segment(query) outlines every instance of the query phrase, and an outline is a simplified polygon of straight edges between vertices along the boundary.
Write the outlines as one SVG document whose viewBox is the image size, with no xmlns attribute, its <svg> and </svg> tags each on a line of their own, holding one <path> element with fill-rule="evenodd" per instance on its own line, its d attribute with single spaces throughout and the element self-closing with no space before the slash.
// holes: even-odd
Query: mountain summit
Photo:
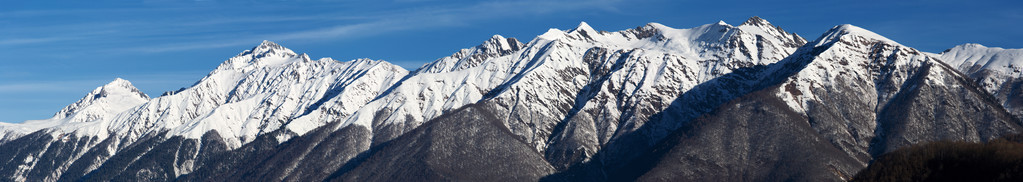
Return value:
<svg viewBox="0 0 1023 182">
<path fill-rule="evenodd" d="M 132 85 L 129 81 L 119 78 L 103 86 L 97 88 L 78 101 L 62 109 L 54 115 L 54 119 L 61 119 L 68 118 L 70 122 L 81 122 L 92 121 L 101 118 L 110 117 L 128 109 L 148 101 L 150 98 Z"/>
</svg>

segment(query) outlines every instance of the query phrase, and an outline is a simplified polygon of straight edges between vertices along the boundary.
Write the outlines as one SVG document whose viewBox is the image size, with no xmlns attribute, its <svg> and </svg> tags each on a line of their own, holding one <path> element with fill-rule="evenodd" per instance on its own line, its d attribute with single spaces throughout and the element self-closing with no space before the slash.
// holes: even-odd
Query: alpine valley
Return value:
<svg viewBox="0 0 1023 182">
<path fill-rule="evenodd" d="M 882 154 L 915 144 L 937 141 L 983 142 L 1023 131 L 1023 50 L 964 44 L 940 53 L 921 52 L 854 25 L 837 25 L 810 41 L 755 16 L 738 26 L 720 22 L 682 30 L 655 23 L 615 32 L 598 31 L 583 23 L 571 30 L 551 29 L 527 42 L 495 35 L 481 44 L 436 60 L 411 71 L 384 61 L 365 59 L 339 61 L 328 58 L 312 59 L 268 40 L 227 60 L 193 85 L 153 98 L 139 91 L 130 82 L 119 78 L 90 92 L 49 119 L 0 124 L 0 181 L 617 181 L 848 181 Z"/>
</svg>

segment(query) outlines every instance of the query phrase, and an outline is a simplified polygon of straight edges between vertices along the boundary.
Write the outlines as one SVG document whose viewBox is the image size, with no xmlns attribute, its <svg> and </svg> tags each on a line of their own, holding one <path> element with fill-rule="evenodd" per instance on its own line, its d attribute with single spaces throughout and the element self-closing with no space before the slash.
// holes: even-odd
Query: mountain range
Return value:
<svg viewBox="0 0 1023 182">
<path fill-rule="evenodd" d="M 463 49 L 411 71 L 384 61 L 365 59 L 339 61 L 328 58 L 312 59 L 268 40 L 227 60 L 193 85 L 152 98 L 120 78 L 89 93 L 48 119 L 0 124 L 0 179 L 7 181 L 537 181 L 843 181 L 849 179 L 881 155 L 914 144 L 945 140 L 979 142 L 1021 132 L 1023 113 L 1023 50 L 964 44 L 940 53 L 921 52 L 854 25 L 837 25 L 811 42 L 755 16 L 737 26 L 721 22 L 681 30 L 656 23 L 614 32 L 597 31 L 584 22 L 572 30 L 551 29 L 527 42 L 496 35 L 474 47 Z"/>
</svg>

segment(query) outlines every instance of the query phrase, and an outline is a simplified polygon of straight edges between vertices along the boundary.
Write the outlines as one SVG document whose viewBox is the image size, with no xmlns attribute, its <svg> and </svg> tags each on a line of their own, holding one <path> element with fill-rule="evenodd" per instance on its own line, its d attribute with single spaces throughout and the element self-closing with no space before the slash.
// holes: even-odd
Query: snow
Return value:
<svg viewBox="0 0 1023 182">
<path fill-rule="evenodd" d="M 571 33 L 585 32 L 588 33 L 597 33 L 597 31 L 593 29 L 590 25 L 585 22 L 580 22 L 578 26 L 574 29 L 568 32 L 568 33 L 572 34 Z"/>
<path fill-rule="evenodd" d="M 947 76 L 955 75 L 940 68 L 940 63 L 930 54 L 905 46 L 865 29 L 847 24 L 834 27 L 813 43 L 815 50 L 823 51 L 814 56 L 805 68 L 786 81 L 776 94 L 785 100 L 790 107 L 798 111 L 805 111 L 806 101 L 821 101 L 823 96 L 816 95 L 822 93 L 842 92 L 861 93 L 862 103 L 885 104 L 902 88 L 903 83 L 918 71 L 931 65 L 929 70 L 922 70 L 931 72 L 925 80 L 932 85 L 943 86 Z M 877 55 L 898 55 L 878 58 Z M 848 86 L 848 88 L 830 88 L 837 86 Z M 860 81 L 869 81 L 869 84 L 864 84 Z M 798 58 L 795 54 L 792 58 Z M 829 88 L 821 88 L 829 85 Z"/>
<path fill-rule="evenodd" d="M 555 40 L 559 39 L 564 36 L 565 33 L 562 31 L 554 28 L 550 28 L 546 33 L 542 34 L 537 37 L 538 39 Z"/>
<path fill-rule="evenodd" d="M 842 24 L 834 27 L 825 33 L 823 37 L 817 41 L 819 47 L 821 44 L 833 42 L 838 41 L 843 38 L 855 37 L 867 39 L 877 41 L 883 41 L 883 42 L 895 45 L 902 45 L 885 37 L 868 30 L 849 24 Z"/>
<path fill-rule="evenodd" d="M 1023 69 L 1023 49 L 1007 49 L 996 47 L 987 47 L 980 44 L 964 44 L 952 48 L 939 54 L 941 59 L 947 63 L 965 72 L 974 72 L 980 70 L 987 70 L 996 71 L 1003 74 L 1011 74 L 1015 76 L 1020 76 L 1020 69 Z"/>
<path fill-rule="evenodd" d="M 199 138 L 209 131 L 217 131 L 233 149 L 261 135 L 283 128 L 300 135 L 331 122 L 342 122 L 341 127 L 356 124 L 371 129 L 396 124 L 414 127 L 457 108 L 487 100 L 504 104 L 508 119 L 503 123 L 541 151 L 546 150 L 548 136 L 556 122 L 572 119 L 567 110 L 601 110 L 596 139 L 606 141 L 617 133 L 619 122 L 631 122 L 638 128 L 646 115 L 622 108 L 656 105 L 666 106 L 680 94 L 699 84 L 743 67 L 775 63 L 795 51 L 806 40 L 771 26 L 753 25 L 732 26 L 722 22 L 686 29 L 677 29 L 654 23 L 634 29 L 600 33 L 584 21 L 576 28 L 567 32 L 553 28 L 525 44 L 496 34 L 478 46 L 464 49 L 428 64 L 413 72 L 384 61 L 361 59 L 342 62 L 327 58 L 315 60 L 267 40 L 227 60 L 194 85 L 174 94 L 149 99 L 132 87 L 126 87 L 120 79 L 99 89 L 99 95 L 107 94 L 109 101 L 85 101 L 60 115 L 66 118 L 87 118 L 75 123 L 65 119 L 30 121 L 20 125 L 4 124 L 2 129 L 29 131 L 52 127 L 54 133 L 71 133 L 103 139 L 116 138 L 117 146 L 125 146 L 150 133 L 166 131 L 168 136 Z M 295 135 L 279 135 L 276 139 L 284 141 Z M 82 117 L 87 113 L 100 113 L 95 117 Z M 539 108 L 564 108 L 543 110 Z"/>
<path fill-rule="evenodd" d="M 284 129 L 275 139 L 280 143 L 330 123 L 340 122 L 337 129 L 354 124 L 374 130 L 390 125 L 413 128 L 453 110 L 484 101 L 495 104 L 505 126 L 540 152 L 557 145 L 557 139 L 552 130 L 559 122 L 578 120 L 593 123 L 586 137 L 601 144 L 622 133 L 628 133 L 644 125 L 651 113 L 662 111 L 677 98 L 697 86 L 741 68 L 771 65 L 785 60 L 806 42 L 802 37 L 784 31 L 755 16 L 737 27 L 723 21 L 686 29 L 677 29 L 657 23 L 615 32 L 598 32 L 585 21 L 569 31 L 551 29 L 526 43 L 496 34 L 477 46 L 463 49 L 427 64 L 412 72 L 384 61 L 367 59 L 341 61 L 325 58 L 315 60 L 270 41 L 265 41 L 228 59 L 194 85 L 176 93 L 151 99 L 134 88 L 127 80 L 117 79 L 89 93 L 81 100 L 64 108 L 51 119 L 27 121 L 20 124 L 0 123 L 0 142 L 42 129 L 55 136 L 70 133 L 82 136 L 94 136 L 100 141 L 111 137 L 115 144 L 107 150 L 116 153 L 119 146 L 127 146 L 145 134 L 167 131 L 167 135 L 197 139 L 212 131 L 218 132 L 232 148 L 241 146 L 261 135 Z M 808 100 L 820 100 L 822 86 L 850 83 L 867 103 L 880 104 L 887 102 L 896 91 L 884 90 L 886 85 L 901 85 L 915 69 L 935 61 L 934 54 L 921 53 L 870 31 L 851 25 L 838 25 L 808 46 L 825 48 L 794 76 L 787 78 L 775 94 L 796 111 L 805 112 Z M 1023 51 L 984 47 L 976 44 L 966 44 L 939 55 L 955 67 L 1016 71 Z M 933 68 L 927 81 L 937 83 L 951 74 Z M 865 56 L 873 51 L 886 55 L 910 55 L 882 61 Z M 190 161 L 173 168 L 179 174 L 188 173 L 195 167 Z M 883 75 L 867 68 L 879 65 L 893 68 Z M 595 153 L 600 145 L 582 147 L 587 157 Z M 664 137 L 666 131 L 641 134 Z M 93 170 L 105 159 L 89 165 Z M 849 80 L 873 80 L 864 84 Z M 710 85 L 725 91 L 725 85 Z M 670 131 L 672 126 L 658 126 Z"/>
<path fill-rule="evenodd" d="M 552 29 L 532 40 L 517 52 L 501 54 L 483 54 L 494 47 L 478 46 L 438 60 L 413 73 L 389 92 L 365 105 L 345 120 L 344 125 L 355 124 L 371 128 L 391 124 L 415 126 L 454 109 L 484 100 L 495 100 L 508 103 L 509 115 L 521 112 L 514 108 L 561 108 L 574 105 L 588 109 L 631 107 L 611 103 L 650 105 L 644 102 L 668 103 L 680 93 L 702 82 L 728 73 L 744 64 L 771 64 L 792 53 L 805 40 L 769 26 L 770 30 L 757 30 L 762 27 L 741 27 L 747 32 L 726 24 L 710 24 L 690 29 L 676 29 L 655 23 L 634 29 L 615 32 L 597 33 L 589 24 L 582 22 L 577 28 L 567 31 Z M 514 132 L 526 138 L 541 151 L 545 150 L 546 137 L 555 122 L 565 120 L 568 116 L 565 110 L 535 112 L 521 124 L 511 120 L 503 122 Z M 619 95 L 603 89 L 599 95 L 622 100 L 605 102 L 582 100 L 577 103 L 574 99 L 588 83 L 598 88 L 612 86 L 622 90 L 628 90 L 631 96 L 619 99 Z M 741 42 L 740 46 L 762 51 L 763 55 L 756 53 L 751 57 L 729 45 L 735 42 Z M 607 51 L 599 57 L 599 61 L 582 59 L 597 48 Z M 611 136 L 614 130 L 602 132 L 603 140 Z M 618 118 L 620 112 L 614 110 L 604 112 L 616 114 L 606 118 Z M 467 55 L 488 57 L 480 62 Z M 595 68 L 609 71 L 605 73 L 590 72 Z M 632 98 L 658 98 L 655 100 L 633 100 Z M 673 94 L 663 95 L 664 90 L 672 90 Z M 288 126 L 293 130 L 300 130 L 301 126 Z M 585 73 L 573 73 L 568 70 L 581 70 Z M 606 73 L 606 82 L 598 77 Z M 761 49 L 756 48 L 759 40 L 763 45 Z M 470 63 L 474 66 L 459 66 Z M 489 45 L 488 41 L 480 45 Z"/>
<path fill-rule="evenodd" d="M 65 107 L 55 114 L 52 118 L 41 120 L 31 120 L 20 123 L 0 123 L 1 136 L 4 138 L 10 138 L 13 136 L 19 136 L 46 128 L 65 128 L 64 132 L 72 132 L 80 127 L 91 126 L 100 121 L 105 119 L 109 119 L 120 113 L 147 102 L 150 98 L 136 88 L 129 81 L 119 78 L 117 78 L 107 84 L 96 88 L 81 99 Z M 96 135 L 90 132 L 90 135 Z"/>
<path fill-rule="evenodd" d="M 188 138 L 199 138 L 209 131 L 217 131 L 234 148 L 254 139 L 258 135 L 279 129 L 289 122 L 322 107 L 341 110 L 331 110 L 325 113 L 347 115 L 388 88 L 408 72 L 400 67 L 386 62 L 363 59 L 342 62 L 327 58 L 313 61 L 306 54 L 298 54 L 271 41 L 265 41 L 252 49 L 244 51 L 237 56 L 229 59 L 193 86 L 176 93 L 151 100 L 123 79 L 116 79 L 109 84 L 98 88 L 79 101 L 66 107 L 50 119 L 30 121 L 18 124 L 0 123 L 4 138 L 11 138 L 46 128 L 53 128 L 54 134 L 73 133 L 83 136 L 95 136 L 102 140 L 110 136 L 127 137 L 124 142 L 132 142 L 147 133 L 169 130 L 168 135 L 184 136 Z M 319 120 L 296 124 L 309 125 L 303 128 L 314 128 L 322 125 L 328 121 Z"/>
<path fill-rule="evenodd" d="M 1009 112 L 1018 117 L 1023 117 L 1023 109 L 1013 102 L 1011 97 L 1017 93 L 1015 84 L 1023 77 L 1023 49 L 1007 49 L 996 47 L 988 47 L 978 44 L 963 44 L 947 50 L 939 54 L 934 54 L 941 60 L 973 79 L 980 87 L 995 96 Z"/>
</svg>

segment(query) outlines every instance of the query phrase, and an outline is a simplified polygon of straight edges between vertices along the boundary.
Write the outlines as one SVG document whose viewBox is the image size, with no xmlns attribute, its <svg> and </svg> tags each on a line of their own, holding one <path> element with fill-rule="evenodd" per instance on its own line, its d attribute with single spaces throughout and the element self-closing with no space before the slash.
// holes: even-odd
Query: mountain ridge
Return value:
<svg viewBox="0 0 1023 182">
<path fill-rule="evenodd" d="M 718 179 L 751 180 L 781 179 L 811 181 L 846 179 L 881 154 L 912 143 L 945 139 L 983 141 L 1005 133 L 1020 132 L 1019 119 L 1008 114 L 998 98 L 992 97 L 969 77 L 944 62 L 946 58 L 912 49 L 861 27 L 840 24 L 810 42 L 761 18 L 754 16 L 736 27 L 723 22 L 681 30 L 654 23 L 616 32 L 598 31 L 585 22 L 570 30 L 551 29 L 526 43 L 496 34 L 475 47 L 463 49 L 410 71 L 384 61 L 361 59 L 343 62 L 327 58 L 314 60 L 268 40 L 227 60 L 191 87 L 150 99 L 116 115 L 24 134 L 5 134 L 0 143 L 0 159 L 10 159 L 0 170 L 0 176 L 16 181 L 93 180 L 248 180 L 265 179 L 309 181 L 316 180 L 414 179 L 423 175 L 439 181 L 495 178 L 523 180 Z M 717 155 L 757 156 L 774 165 L 803 166 L 776 170 L 783 175 L 755 172 L 756 166 L 726 161 Z M 799 161 L 772 148 L 777 144 L 791 148 L 820 149 L 827 152 L 805 154 L 820 157 Z M 509 168 L 485 170 L 487 166 L 513 165 L 531 171 L 513 174 L 489 173 Z M 710 164 L 735 169 L 716 174 L 702 173 Z M 670 163 L 666 161 L 694 161 L 693 156 L 708 156 L 699 163 Z M 475 145 L 507 152 L 468 149 Z M 484 169 L 477 173 L 451 173 L 471 169 Z M 738 153 L 710 150 L 733 147 Z M 469 161 L 449 160 L 457 156 L 471 157 Z M 402 154 L 414 154 L 421 157 L 392 158 Z M 662 172 L 686 169 L 682 173 L 667 175 Z M 57 115 L 67 115 L 76 109 L 65 109 Z M 921 131 L 905 133 L 906 127 Z M 0 125 L 5 130 L 17 124 Z M 638 165 L 642 170 L 624 170 Z M 721 146 L 723 140 L 736 144 Z M 733 131 L 714 128 L 740 128 Z"/>
</svg>

